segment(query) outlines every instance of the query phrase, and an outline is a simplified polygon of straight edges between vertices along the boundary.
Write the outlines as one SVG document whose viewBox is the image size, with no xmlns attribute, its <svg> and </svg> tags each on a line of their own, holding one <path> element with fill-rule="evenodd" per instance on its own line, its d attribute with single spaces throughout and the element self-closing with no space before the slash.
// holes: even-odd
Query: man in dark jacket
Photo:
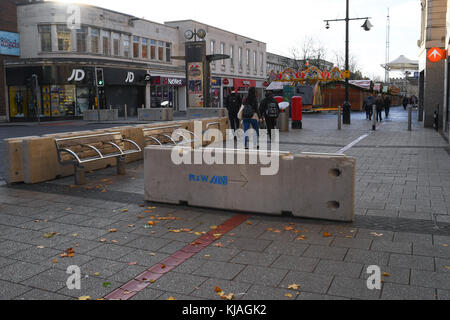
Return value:
<svg viewBox="0 0 450 320">
<path fill-rule="evenodd" d="M 241 107 L 242 103 L 242 100 L 235 89 L 233 87 L 231 94 L 227 97 L 226 104 L 226 109 L 227 107 L 230 122 L 230 126 L 233 131 L 233 135 L 235 132 L 240 126 L 240 121 L 237 116 Z M 235 137 L 234 136 L 235 140 L 237 139 L 236 135 Z"/>
<path fill-rule="evenodd" d="M 364 104 L 366 112 L 366 119 L 371 120 L 372 118 L 373 113 L 374 97 L 371 95 L 364 100 Z"/>
<path fill-rule="evenodd" d="M 387 119 L 389 117 L 390 109 L 392 103 L 390 98 L 388 94 L 386 94 L 384 98 L 384 101 L 385 115 Z"/>
<path fill-rule="evenodd" d="M 382 113 L 384 102 L 382 97 L 381 94 L 378 94 L 377 98 L 375 99 L 376 109 L 376 120 L 380 122 L 383 121 L 382 117 Z"/>
<path fill-rule="evenodd" d="M 262 101 L 260 105 L 260 113 L 265 119 L 269 137 L 272 141 L 272 133 L 271 131 L 276 128 L 275 127 L 277 122 L 277 120 L 280 114 L 279 104 L 278 103 L 274 98 L 271 91 L 267 91 L 265 97 Z"/>
</svg>

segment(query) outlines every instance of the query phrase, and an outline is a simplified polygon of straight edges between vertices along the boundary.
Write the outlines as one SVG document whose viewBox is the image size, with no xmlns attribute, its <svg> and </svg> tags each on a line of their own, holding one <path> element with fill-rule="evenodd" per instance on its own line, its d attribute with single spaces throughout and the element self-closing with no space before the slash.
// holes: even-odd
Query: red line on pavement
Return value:
<svg viewBox="0 0 450 320">
<path fill-rule="evenodd" d="M 221 225 L 216 229 L 209 232 L 166 259 L 155 265 L 111 293 L 104 298 L 107 300 L 128 300 L 147 287 L 153 282 L 157 280 L 189 259 L 196 254 L 200 252 L 214 242 L 218 240 L 244 222 L 251 216 L 239 214 L 228 220 Z M 222 235 L 219 237 L 214 237 L 218 234 Z"/>
</svg>

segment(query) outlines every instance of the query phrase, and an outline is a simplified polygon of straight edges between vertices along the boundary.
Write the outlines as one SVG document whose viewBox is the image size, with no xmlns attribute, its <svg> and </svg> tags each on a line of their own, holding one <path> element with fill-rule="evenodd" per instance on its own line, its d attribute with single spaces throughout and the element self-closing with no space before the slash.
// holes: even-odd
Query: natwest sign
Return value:
<svg viewBox="0 0 450 320">
<path fill-rule="evenodd" d="M 239 88 L 243 88 L 256 87 L 256 80 L 242 79 L 234 79 L 234 87 Z"/>
<path fill-rule="evenodd" d="M 151 85 L 160 85 L 179 86 L 185 86 L 186 84 L 186 80 L 183 78 L 172 78 L 168 77 L 152 76 L 150 81 Z"/>
</svg>

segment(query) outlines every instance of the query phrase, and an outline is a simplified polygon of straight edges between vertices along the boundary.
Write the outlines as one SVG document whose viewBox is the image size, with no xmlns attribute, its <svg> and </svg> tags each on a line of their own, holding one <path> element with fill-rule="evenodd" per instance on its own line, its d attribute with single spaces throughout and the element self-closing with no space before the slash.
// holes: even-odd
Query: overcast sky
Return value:
<svg viewBox="0 0 450 320">
<path fill-rule="evenodd" d="M 337 50 L 343 53 L 345 48 L 345 22 L 332 22 L 329 30 L 325 29 L 324 19 L 336 19 L 345 18 L 345 0 L 261 0 L 253 1 L 231 0 L 223 1 L 201 0 L 169 0 L 165 1 L 143 0 L 59 0 L 63 2 L 74 2 L 90 4 L 129 14 L 157 22 L 192 19 L 246 36 L 267 43 L 267 51 L 291 57 L 291 47 L 300 47 L 305 37 L 314 37 L 332 52 Z M 369 33 L 360 28 L 364 21 L 352 21 L 350 31 L 350 50 L 364 74 L 368 76 L 376 75 L 384 79 L 384 70 L 379 66 L 385 62 L 387 12 L 390 8 L 391 24 L 391 61 L 402 55 L 414 60 L 418 59 L 418 51 L 417 42 L 420 30 L 420 1 L 414 0 L 350 0 L 350 18 L 372 16 L 371 23 L 375 26 Z M 327 59 L 333 62 L 332 54 Z"/>
</svg>

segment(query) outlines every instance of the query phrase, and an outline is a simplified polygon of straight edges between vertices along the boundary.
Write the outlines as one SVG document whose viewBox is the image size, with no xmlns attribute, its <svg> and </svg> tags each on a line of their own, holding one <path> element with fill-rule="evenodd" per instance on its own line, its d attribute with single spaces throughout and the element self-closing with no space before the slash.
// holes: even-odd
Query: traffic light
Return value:
<svg viewBox="0 0 450 320">
<path fill-rule="evenodd" d="M 104 82 L 103 69 L 96 69 L 96 77 L 97 85 L 98 87 L 102 87 L 104 86 Z"/>
</svg>

